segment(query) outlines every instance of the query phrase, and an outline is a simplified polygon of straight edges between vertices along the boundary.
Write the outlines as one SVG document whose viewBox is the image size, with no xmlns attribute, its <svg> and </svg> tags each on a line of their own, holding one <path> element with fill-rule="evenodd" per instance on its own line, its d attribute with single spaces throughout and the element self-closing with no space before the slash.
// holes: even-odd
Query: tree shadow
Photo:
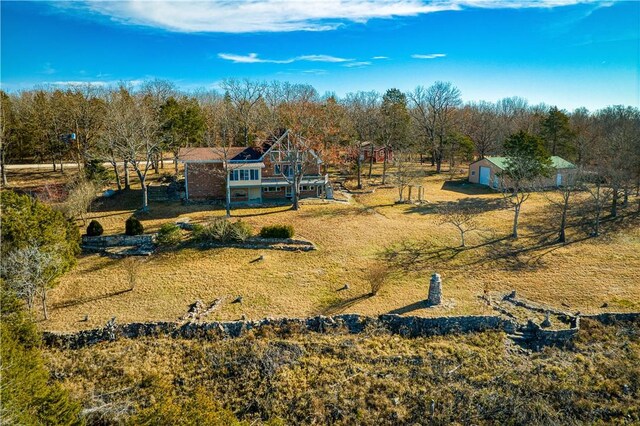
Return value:
<svg viewBox="0 0 640 426">
<path fill-rule="evenodd" d="M 466 179 L 458 179 L 454 180 L 449 180 L 444 182 L 441 188 L 441 190 L 459 193 L 467 195 L 481 195 L 496 194 L 497 192 L 489 187 L 485 185 L 471 183 Z"/>
<path fill-rule="evenodd" d="M 468 209 L 479 214 L 490 211 L 501 210 L 505 208 L 504 200 L 501 198 L 485 198 L 468 197 L 453 201 L 448 201 L 412 206 L 403 213 L 410 214 L 416 213 L 425 215 L 426 214 L 430 214 L 439 213 L 442 207 L 449 206 L 458 207 L 462 209 Z"/>
<path fill-rule="evenodd" d="M 444 262 L 451 261 L 463 253 L 472 251 L 480 248 L 497 244 L 510 238 L 506 236 L 497 238 L 492 237 L 479 244 L 462 247 L 434 247 L 427 241 L 421 242 L 403 241 L 394 246 L 385 248 L 379 256 L 393 267 L 400 270 L 417 271 L 423 270 L 427 266 L 427 263 L 435 261 Z"/>
<path fill-rule="evenodd" d="M 323 315 L 332 315 L 337 314 L 342 312 L 346 309 L 353 306 L 362 301 L 372 297 L 372 295 L 368 293 L 362 295 L 356 296 L 346 299 L 335 301 L 320 309 L 319 313 Z"/>
<path fill-rule="evenodd" d="M 121 290 L 102 295 L 80 298 L 75 300 L 71 300 L 54 304 L 53 304 L 52 308 L 55 309 L 65 308 L 75 306 L 86 303 L 98 300 L 104 299 L 123 294 L 133 291 L 130 287 L 129 289 Z"/>
</svg>

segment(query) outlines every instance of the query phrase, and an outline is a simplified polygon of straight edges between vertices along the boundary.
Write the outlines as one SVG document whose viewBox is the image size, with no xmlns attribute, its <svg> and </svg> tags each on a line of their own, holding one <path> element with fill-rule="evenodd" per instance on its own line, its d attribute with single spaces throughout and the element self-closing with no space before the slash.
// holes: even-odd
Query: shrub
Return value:
<svg viewBox="0 0 640 426">
<path fill-rule="evenodd" d="M 253 230 L 251 226 L 247 223 L 240 220 L 232 224 L 231 233 L 231 237 L 233 241 L 243 242 L 247 239 L 253 235 Z"/>
<path fill-rule="evenodd" d="M 182 238 L 182 234 L 180 228 L 176 224 L 172 223 L 165 223 L 160 229 L 157 236 L 157 241 L 159 245 L 168 247 L 177 245 L 181 242 Z"/>
<path fill-rule="evenodd" d="M 109 173 L 103 164 L 101 160 L 93 159 L 85 165 L 84 172 L 85 176 L 87 180 L 94 183 L 98 186 L 102 186 L 109 181 Z"/>
<path fill-rule="evenodd" d="M 88 236 L 98 236 L 102 235 L 104 230 L 103 229 L 102 225 L 96 220 L 92 220 L 89 224 L 87 228 L 86 233 Z"/>
<path fill-rule="evenodd" d="M 33 199 L 27 195 L 22 195 L 9 190 L 0 191 L 0 206 L 2 206 L 2 237 L 0 241 L 0 250 L 3 255 L 13 250 L 35 245 L 61 257 L 63 262 L 60 273 L 66 272 L 74 265 L 76 260 L 75 256 L 80 253 L 80 233 L 75 221 L 68 220 L 62 212 L 54 210 L 51 206 Z"/>
<path fill-rule="evenodd" d="M 218 242 L 222 243 L 231 242 L 242 242 L 252 235 L 252 228 L 247 223 L 240 221 L 233 223 L 223 218 L 218 218 L 211 221 L 207 226 L 195 226 L 192 234 L 194 239 L 205 242 Z"/>
<path fill-rule="evenodd" d="M 130 216 L 127 220 L 125 224 L 125 234 L 130 236 L 139 235 L 143 234 L 144 228 L 142 224 L 135 216 Z"/>
<path fill-rule="evenodd" d="M 365 277 L 368 282 L 370 286 L 370 295 L 373 296 L 377 294 L 381 290 L 385 284 L 390 274 L 390 271 L 387 265 L 382 263 L 375 263 L 367 269 Z"/>
<path fill-rule="evenodd" d="M 261 238 L 292 238 L 294 235 L 294 231 L 293 226 L 289 225 L 269 225 L 271 226 L 266 226 L 261 229 L 260 234 Z"/>
</svg>

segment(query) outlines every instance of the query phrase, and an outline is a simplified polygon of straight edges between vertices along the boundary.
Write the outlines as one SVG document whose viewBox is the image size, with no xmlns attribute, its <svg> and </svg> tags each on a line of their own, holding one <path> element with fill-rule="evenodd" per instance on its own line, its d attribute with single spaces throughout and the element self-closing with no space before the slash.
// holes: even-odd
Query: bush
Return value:
<svg viewBox="0 0 640 426">
<path fill-rule="evenodd" d="M 143 234 L 144 228 L 142 224 L 135 216 L 130 216 L 127 220 L 125 224 L 125 234 L 130 236 L 139 235 Z"/>
<path fill-rule="evenodd" d="M 67 219 L 62 212 L 54 210 L 51 206 L 33 199 L 27 195 L 22 195 L 9 190 L 0 191 L 0 206 L 2 206 L 2 237 L 0 241 L 0 251 L 3 255 L 12 251 L 30 246 L 37 246 L 51 253 L 61 257 L 62 263 L 60 273 L 66 272 L 74 265 L 76 260 L 75 256 L 80 253 L 80 234 L 79 229 L 75 222 Z"/>
<path fill-rule="evenodd" d="M 69 394 L 57 380 L 51 380 L 50 373 L 46 367 L 47 363 L 41 349 L 42 338 L 35 323 L 15 294 L 6 284 L 0 280 L 0 347 L 0 357 L 2 361 L 2 373 L 0 389 L 0 398 L 2 402 L 0 413 L 0 424 L 31 425 L 52 425 L 56 424 L 73 425 L 83 424 L 80 414 L 81 406 L 71 398 Z"/>
<path fill-rule="evenodd" d="M 252 228 L 247 223 L 240 221 L 233 223 L 223 218 L 213 219 L 207 226 L 196 225 L 193 230 L 193 238 L 200 241 L 207 242 L 218 242 L 222 243 L 233 242 L 243 242 L 252 235 Z"/>
<path fill-rule="evenodd" d="M 368 282 L 370 286 L 370 295 L 373 296 L 377 294 L 383 288 L 389 277 L 390 271 L 387 265 L 379 263 L 374 264 L 369 266 L 366 272 L 366 276 L 365 277 Z"/>
<path fill-rule="evenodd" d="M 243 242 L 247 239 L 253 235 L 253 230 L 251 226 L 247 223 L 240 220 L 232 224 L 232 230 L 231 228 L 232 233 L 231 237 L 234 241 Z"/>
<path fill-rule="evenodd" d="M 180 228 L 176 224 L 172 223 L 165 223 L 160 229 L 157 236 L 157 241 L 159 245 L 169 247 L 178 245 L 182 240 L 182 234 Z"/>
<path fill-rule="evenodd" d="M 93 159 L 85 165 L 84 172 L 85 176 L 87 180 L 94 183 L 98 186 L 102 186 L 109 181 L 109 173 L 102 163 L 102 161 L 97 159 Z"/>
<path fill-rule="evenodd" d="M 85 214 L 90 211 L 92 203 L 96 198 L 96 194 L 98 190 L 98 185 L 92 181 L 84 179 L 78 179 L 69 186 L 69 194 L 63 205 L 63 208 L 67 216 L 71 218 L 80 218 L 83 222 L 83 224 L 86 223 Z"/>
<path fill-rule="evenodd" d="M 104 230 L 103 229 L 102 225 L 96 220 L 92 220 L 89 224 L 87 228 L 86 233 L 88 236 L 98 236 L 102 235 Z"/>
<path fill-rule="evenodd" d="M 260 234 L 261 238 L 292 238 L 294 235 L 294 231 L 293 226 L 289 225 L 269 225 L 271 226 L 266 226 L 261 229 Z"/>
</svg>

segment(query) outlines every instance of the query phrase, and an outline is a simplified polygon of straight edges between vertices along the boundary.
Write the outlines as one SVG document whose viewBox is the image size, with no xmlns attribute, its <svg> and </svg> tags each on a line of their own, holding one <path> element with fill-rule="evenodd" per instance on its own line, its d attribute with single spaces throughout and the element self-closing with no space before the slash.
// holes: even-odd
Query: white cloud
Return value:
<svg viewBox="0 0 640 426">
<path fill-rule="evenodd" d="M 375 56 L 371 58 L 374 60 L 390 59 L 388 58 L 390 57 L 385 56 Z"/>
<path fill-rule="evenodd" d="M 328 55 L 304 55 L 281 60 L 259 58 L 257 53 L 250 53 L 247 55 L 241 55 L 226 53 L 219 53 L 218 57 L 222 59 L 231 61 L 234 63 L 264 63 L 287 64 L 300 61 L 319 62 L 338 63 L 349 62 L 353 60 L 351 59 L 342 58 Z"/>
<path fill-rule="evenodd" d="M 95 80 L 91 81 L 75 80 L 55 81 L 45 82 L 43 83 L 58 86 L 67 86 L 71 87 L 76 86 L 88 86 L 86 85 L 101 87 L 115 87 L 123 83 L 127 84 L 133 87 L 137 87 L 144 83 L 145 80 L 139 79 L 135 79 L 131 80 Z"/>
<path fill-rule="evenodd" d="M 343 66 L 351 68 L 354 67 L 362 67 L 371 65 L 371 62 L 367 61 L 360 61 L 356 62 L 352 62 L 344 64 Z"/>
<path fill-rule="evenodd" d="M 548 8 L 583 3 L 597 3 L 597 0 L 392 0 L 334 0 L 312 1 L 290 0 L 219 0 L 197 1 L 143 0 L 97 1 L 85 0 L 81 3 L 67 2 L 57 2 L 54 6 L 68 10 L 80 8 L 101 14 L 121 23 L 147 26 L 177 32 L 210 32 L 233 33 L 305 31 L 322 31 L 335 29 L 349 22 L 366 23 L 369 19 L 411 16 L 442 11 L 450 11 L 471 8 L 513 9 L 518 8 Z"/>
<path fill-rule="evenodd" d="M 433 54 L 415 54 L 411 55 L 412 58 L 417 59 L 432 59 L 444 57 L 447 55 L 445 54 L 440 53 L 437 53 Z"/>
<path fill-rule="evenodd" d="M 335 63 L 352 61 L 352 59 L 341 58 L 328 55 L 305 55 L 294 58 L 294 60 L 300 61 L 323 62 L 328 62 Z"/>
</svg>

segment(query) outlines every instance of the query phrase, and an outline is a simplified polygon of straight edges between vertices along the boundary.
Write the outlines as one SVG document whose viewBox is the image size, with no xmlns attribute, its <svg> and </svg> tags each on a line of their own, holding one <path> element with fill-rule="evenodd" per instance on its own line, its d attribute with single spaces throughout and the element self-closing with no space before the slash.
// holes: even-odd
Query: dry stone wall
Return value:
<svg viewBox="0 0 640 426">
<path fill-rule="evenodd" d="M 268 318 L 256 321 L 225 321 L 201 323 L 158 322 L 117 324 L 113 318 L 104 328 L 68 333 L 44 332 L 44 342 L 50 346 L 74 349 L 123 338 L 133 339 L 143 337 L 201 338 L 213 339 L 236 338 L 250 331 L 270 330 L 276 333 L 304 333 L 308 332 L 325 333 L 360 333 L 366 330 L 382 330 L 408 337 L 414 337 L 475 332 L 489 330 L 512 331 L 516 324 L 497 316 L 473 316 L 426 318 L 411 316 L 404 317 L 390 314 L 372 317 L 355 314 L 345 314 L 330 317 L 320 316 L 305 318 L 284 318 L 274 319 Z"/>
<path fill-rule="evenodd" d="M 372 317 L 355 314 L 345 314 L 330 317 L 320 316 L 305 318 L 267 318 L 255 321 L 223 321 L 200 323 L 156 322 L 117 324 L 115 318 L 111 320 L 102 328 L 70 333 L 45 332 L 43 336 L 45 344 L 54 347 L 75 349 L 124 338 L 131 339 L 150 337 L 165 337 L 189 339 L 216 339 L 237 338 L 249 332 L 269 331 L 281 335 L 312 332 L 321 333 L 347 333 L 356 334 L 371 330 L 380 330 L 407 337 L 421 337 L 459 333 L 468 333 L 492 330 L 514 333 L 521 326 L 514 321 L 501 316 L 466 316 L 427 318 L 412 316 L 402 316 L 389 314 Z M 546 330 L 536 326 L 531 332 L 534 337 L 531 347 L 536 350 L 548 345 L 563 346 L 570 342 L 579 330 L 579 320 L 573 328 L 562 330 Z M 613 324 L 619 322 L 640 321 L 640 313 L 607 313 L 583 317 L 607 324 Z"/>
</svg>

